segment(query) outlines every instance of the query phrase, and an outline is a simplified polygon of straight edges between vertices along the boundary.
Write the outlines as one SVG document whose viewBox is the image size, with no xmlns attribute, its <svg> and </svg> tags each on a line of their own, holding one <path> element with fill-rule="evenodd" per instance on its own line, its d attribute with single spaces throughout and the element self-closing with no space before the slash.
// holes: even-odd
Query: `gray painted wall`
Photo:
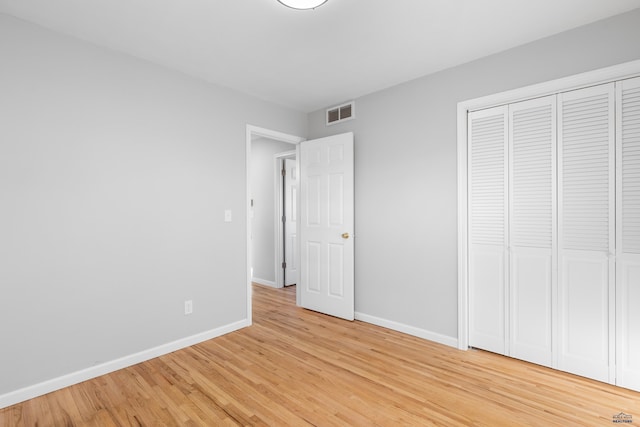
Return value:
<svg viewBox="0 0 640 427">
<path fill-rule="evenodd" d="M 274 154 L 295 150 L 296 145 L 264 138 L 258 138 L 252 141 L 251 154 L 251 184 L 252 198 L 254 202 L 252 224 L 253 264 L 253 278 L 275 283 L 276 278 L 275 265 L 275 225 L 276 213 L 275 198 L 277 194 L 275 190 L 275 167 Z"/>
<path fill-rule="evenodd" d="M 246 319 L 246 210 L 245 137 L 246 123 L 291 134 L 306 135 L 307 115 L 199 81 L 135 58 L 124 56 L 29 24 L 0 14 L 0 270 L 0 395 L 182 338 Z M 183 316 L 183 301 L 193 299 L 194 315 Z M 224 223 L 224 209 L 233 209 L 233 223 Z"/>
<path fill-rule="evenodd" d="M 24 387 L 246 318 L 245 131 L 246 123 L 305 137 L 307 124 L 312 138 L 354 130 L 356 142 L 356 311 L 451 337 L 456 337 L 456 104 L 460 101 L 640 58 L 640 10 L 635 11 L 356 99 L 357 120 L 326 128 L 322 111 L 306 115 L 186 77 L 181 74 L 0 15 L 0 201 L 0 282 L 2 289 L 0 304 L 0 395 Z M 194 315 L 183 316 L 183 300 L 194 300 Z M 223 209 L 233 209 L 234 222 L 223 223 Z"/>
<path fill-rule="evenodd" d="M 356 311 L 450 337 L 457 338 L 457 209 L 456 108 L 458 102 L 629 61 L 640 59 L 640 9 L 532 43 L 356 99 L 356 119 L 329 127 L 324 126 L 324 110 L 309 114 L 309 138 L 316 138 L 349 131 L 355 133 L 356 236 Z"/>
</svg>

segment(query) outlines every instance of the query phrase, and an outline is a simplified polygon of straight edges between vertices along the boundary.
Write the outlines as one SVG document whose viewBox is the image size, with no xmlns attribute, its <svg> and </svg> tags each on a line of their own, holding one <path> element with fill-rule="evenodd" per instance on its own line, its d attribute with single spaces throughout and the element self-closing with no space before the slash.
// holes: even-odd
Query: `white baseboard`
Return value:
<svg viewBox="0 0 640 427">
<path fill-rule="evenodd" d="M 275 288 L 279 288 L 279 287 L 274 281 L 270 281 L 254 277 L 253 279 L 252 277 L 252 282 L 254 282 L 258 284 L 267 286 Z"/>
<path fill-rule="evenodd" d="M 439 343 L 445 345 L 457 348 L 458 344 L 458 340 L 454 338 L 426 330 L 418 328 L 397 322 L 384 319 L 362 313 L 356 312 L 355 315 L 355 319 L 400 332 Z"/>
<path fill-rule="evenodd" d="M 248 326 L 248 320 L 243 320 L 208 331 L 187 337 L 124 357 L 75 372 L 37 384 L 13 391 L 0 396 L 0 409 L 82 382 L 170 353 L 226 334 Z"/>
</svg>

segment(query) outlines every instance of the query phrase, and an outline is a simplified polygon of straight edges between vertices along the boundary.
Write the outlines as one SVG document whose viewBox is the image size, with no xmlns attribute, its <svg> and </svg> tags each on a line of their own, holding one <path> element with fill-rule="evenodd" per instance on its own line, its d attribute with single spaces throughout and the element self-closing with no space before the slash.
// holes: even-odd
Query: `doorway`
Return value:
<svg viewBox="0 0 640 427">
<path fill-rule="evenodd" d="M 276 187 L 274 192 L 277 196 L 275 200 L 276 212 L 274 219 L 275 239 L 276 246 L 275 255 L 276 287 L 285 287 L 297 284 L 298 280 L 298 266 L 299 262 L 297 232 L 297 203 L 299 191 L 298 184 L 298 178 L 297 159 L 295 150 L 275 155 L 275 177 Z"/>
<path fill-rule="evenodd" d="M 282 181 L 277 178 L 275 164 L 278 155 L 283 153 L 295 158 L 298 145 L 304 138 L 250 125 L 246 126 L 246 173 L 247 251 L 247 318 L 251 324 L 252 312 L 252 282 L 275 287 L 282 287 L 284 283 L 284 275 L 281 269 L 282 261 L 280 261 L 280 268 L 276 268 L 277 260 L 282 258 L 285 246 L 282 237 L 285 231 L 279 231 L 275 220 L 280 209 L 275 201 L 279 194 L 276 190 Z M 263 182 L 254 178 L 255 171 L 252 166 L 259 157 L 268 159 L 262 167 L 267 170 L 261 171 L 269 176 Z M 262 197 L 257 199 L 258 185 L 264 189 Z M 277 246 L 284 248 L 280 251 Z M 280 246 L 276 244 L 279 240 Z M 299 295 L 297 299 L 299 304 Z"/>
<path fill-rule="evenodd" d="M 253 196 L 251 169 L 254 155 L 253 150 L 254 141 L 263 138 L 277 142 L 296 145 L 296 169 L 299 173 L 300 196 L 296 201 L 296 209 L 300 214 L 298 225 L 297 251 L 300 255 L 299 272 L 301 287 L 296 289 L 296 304 L 305 308 L 353 321 L 355 312 L 354 301 L 354 183 L 354 140 L 352 132 L 316 139 L 300 144 L 305 139 L 247 125 L 246 141 L 247 207 L 247 322 L 252 323 L 251 287 L 256 275 L 253 246 L 254 233 L 252 220 L 256 205 Z"/>
</svg>

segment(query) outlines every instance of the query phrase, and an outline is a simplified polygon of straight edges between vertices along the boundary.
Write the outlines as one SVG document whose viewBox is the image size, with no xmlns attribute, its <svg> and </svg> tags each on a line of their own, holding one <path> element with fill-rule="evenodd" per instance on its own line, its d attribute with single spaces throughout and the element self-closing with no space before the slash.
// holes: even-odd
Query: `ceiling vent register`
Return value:
<svg viewBox="0 0 640 427">
<path fill-rule="evenodd" d="M 351 102 L 326 109 L 326 126 L 331 125 L 348 120 L 355 118 L 354 101 Z"/>
</svg>

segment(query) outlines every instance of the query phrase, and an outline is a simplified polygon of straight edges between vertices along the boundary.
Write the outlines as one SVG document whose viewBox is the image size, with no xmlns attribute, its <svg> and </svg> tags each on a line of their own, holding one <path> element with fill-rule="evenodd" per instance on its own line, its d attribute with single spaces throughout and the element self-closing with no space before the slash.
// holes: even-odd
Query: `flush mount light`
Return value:
<svg viewBox="0 0 640 427">
<path fill-rule="evenodd" d="M 288 7 L 295 9 L 301 10 L 314 9 L 324 4 L 327 0 L 277 0 L 282 4 Z"/>
</svg>

